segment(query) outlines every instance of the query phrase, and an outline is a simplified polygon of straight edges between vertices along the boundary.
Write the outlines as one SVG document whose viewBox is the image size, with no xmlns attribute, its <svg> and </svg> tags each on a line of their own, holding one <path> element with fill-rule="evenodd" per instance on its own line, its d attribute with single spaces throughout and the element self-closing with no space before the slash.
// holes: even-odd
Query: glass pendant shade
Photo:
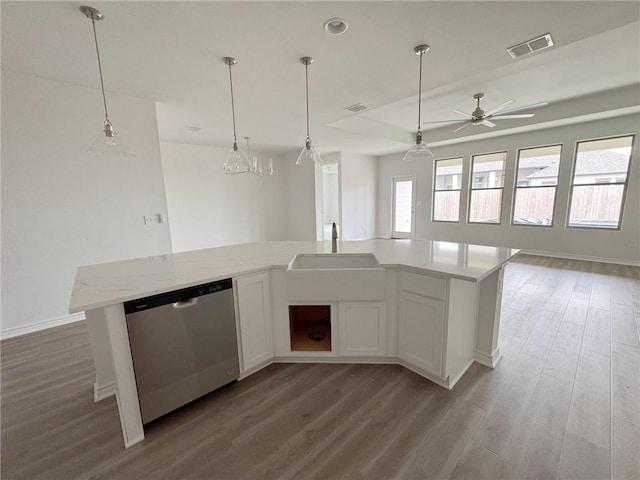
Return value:
<svg viewBox="0 0 640 480">
<path fill-rule="evenodd" d="M 415 142 L 407 152 L 403 158 L 403 161 L 425 160 L 429 161 L 434 159 L 434 156 L 427 144 L 422 141 L 422 133 L 420 129 L 421 125 L 421 111 L 422 71 L 423 55 L 429 51 L 430 47 L 427 45 L 419 45 L 414 48 L 414 53 L 420 57 L 419 81 L 418 104 L 418 128 Z"/>
<path fill-rule="evenodd" d="M 100 55 L 95 22 L 103 20 L 105 17 L 100 11 L 93 7 L 82 5 L 79 10 L 92 21 L 92 25 L 100 80 L 100 84 L 105 115 L 104 128 L 98 135 L 89 149 L 89 154 L 97 154 L 124 157 L 133 157 L 134 155 L 127 147 L 120 136 L 114 129 L 109 117 L 105 92 Z"/>
<path fill-rule="evenodd" d="M 305 144 L 296 162 L 296 165 L 315 164 L 323 164 L 320 156 L 316 150 L 312 145 L 309 130 L 309 96 L 308 73 L 308 68 L 313 62 L 313 58 L 306 56 L 300 58 L 300 62 L 305 66 L 305 83 L 306 105 L 306 135 Z"/>
<path fill-rule="evenodd" d="M 315 164 L 323 164 L 321 158 L 317 151 L 312 145 L 310 140 L 307 140 L 296 162 L 296 165 Z"/>
<path fill-rule="evenodd" d="M 223 165 L 224 172 L 228 174 L 240 174 L 249 172 L 251 169 L 251 164 L 248 158 L 245 153 L 240 150 L 235 142 L 232 148 L 230 150 Z"/>
<path fill-rule="evenodd" d="M 407 152 L 403 158 L 403 161 L 412 161 L 416 160 L 425 161 L 430 161 L 434 159 L 434 155 L 426 143 L 422 142 L 421 135 L 416 135 L 416 141 Z"/>
<path fill-rule="evenodd" d="M 92 144 L 88 152 L 93 155 L 110 156 L 116 156 L 126 158 L 135 156 L 127 147 L 125 143 L 117 132 L 113 128 L 110 122 L 105 122 L 105 129 L 99 132 Z"/>
</svg>

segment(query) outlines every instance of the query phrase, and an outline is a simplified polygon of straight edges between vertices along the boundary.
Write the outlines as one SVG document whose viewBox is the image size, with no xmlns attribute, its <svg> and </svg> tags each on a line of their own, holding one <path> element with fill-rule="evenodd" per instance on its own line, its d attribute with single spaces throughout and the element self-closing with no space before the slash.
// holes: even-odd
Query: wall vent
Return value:
<svg viewBox="0 0 640 480">
<path fill-rule="evenodd" d="M 350 106 L 343 108 L 346 110 L 353 112 L 358 112 L 369 109 L 369 107 L 365 105 L 358 103 L 357 103 Z"/>
<path fill-rule="evenodd" d="M 513 59 L 519 58 L 550 47 L 554 45 L 553 41 L 550 34 L 546 34 L 508 48 L 507 51 Z"/>
<path fill-rule="evenodd" d="M 202 128 L 197 126 L 187 125 L 186 127 L 185 125 L 185 130 L 189 132 L 198 132 L 202 130 Z"/>
</svg>

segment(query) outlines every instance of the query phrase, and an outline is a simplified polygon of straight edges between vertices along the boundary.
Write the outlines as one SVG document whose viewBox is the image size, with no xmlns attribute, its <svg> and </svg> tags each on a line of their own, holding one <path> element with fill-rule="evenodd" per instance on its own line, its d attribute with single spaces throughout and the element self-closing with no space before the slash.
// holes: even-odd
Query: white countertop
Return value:
<svg viewBox="0 0 640 480">
<path fill-rule="evenodd" d="M 75 313 L 217 280 L 247 274 L 273 267 L 285 268 L 297 253 L 331 253 L 331 242 L 293 241 L 252 243 L 163 255 L 81 267 L 77 269 L 75 281 L 70 301 L 69 312 Z M 424 273 L 456 278 L 476 282 L 490 274 L 519 252 L 515 249 L 462 244 L 415 239 L 399 240 L 375 239 L 377 240 L 338 242 L 338 253 L 373 253 L 383 267 L 404 267 Z"/>
</svg>

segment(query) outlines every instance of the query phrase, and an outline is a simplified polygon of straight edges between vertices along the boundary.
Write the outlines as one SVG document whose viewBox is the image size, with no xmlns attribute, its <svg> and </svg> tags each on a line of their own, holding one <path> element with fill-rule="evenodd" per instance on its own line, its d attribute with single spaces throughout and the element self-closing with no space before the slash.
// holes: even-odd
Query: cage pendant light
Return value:
<svg viewBox="0 0 640 480">
<path fill-rule="evenodd" d="M 415 142 L 407 152 L 403 159 L 404 161 L 425 160 L 433 160 L 434 156 L 427 144 L 422 141 L 421 122 L 421 100 L 422 78 L 422 69 L 423 55 L 428 52 L 430 47 L 427 45 L 419 45 L 414 48 L 414 51 L 420 58 L 419 89 L 418 114 L 418 125 Z"/>
<path fill-rule="evenodd" d="M 306 123 L 307 133 L 304 146 L 296 162 L 296 165 L 311 164 L 321 164 L 322 162 L 321 157 L 313 146 L 310 138 L 309 127 L 309 99 L 308 76 L 308 68 L 311 63 L 313 63 L 313 58 L 306 56 L 300 58 L 300 62 L 305 66 L 305 75 L 306 83 L 305 81 L 306 101 Z"/>
<path fill-rule="evenodd" d="M 234 140 L 233 145 L 229 152 L 223 165 L 224 173 L 229 174 L 240 174 L 249 172 L 251 169 L 251 164 L 246 154 L 239 149 L 237 142 L 233 88 L 231 67 L 237 63 L 236 59 L 232 57 L 225 57 L 221 60 L 228 66 L 229 70 L 231 101 Z"/>
<path fill-rule="evenodd" d="M 81 6 L 80 11 L 88 18 L 92 21 L 93 32 L 99 72 L 101 89 L 104 109 L 105 114 L 104 129 L 99 133 L 89 149 L 89 153 L 94 154 L 107 154 L 116 155 L 122 157 L 130 157 L 134 156 L 126 146 L 118 132 L 114 128 L 109 116 L 107 106 L 100 55 L 99 50 L 95 22 L 105 19 L 103 14 L 94 7 L 86 6 Z"/>
<path fill-rule="evenodd" d="M 246 149 L 247 157 L 251 159 L 251 166 L 250 173 L 251 173 L 257 176 L 272 176 L 274 172 L 273 166 L 273 162 L 272 158 L 268 158 L 267 170 L 265 170 L 260 163 L 259 159 L 257 155 L 252 155 L 249 145 L 249 141 L 251 137 L 246 136 L 242 138 L 244 138 L 246 142 Z"/>
</svg>

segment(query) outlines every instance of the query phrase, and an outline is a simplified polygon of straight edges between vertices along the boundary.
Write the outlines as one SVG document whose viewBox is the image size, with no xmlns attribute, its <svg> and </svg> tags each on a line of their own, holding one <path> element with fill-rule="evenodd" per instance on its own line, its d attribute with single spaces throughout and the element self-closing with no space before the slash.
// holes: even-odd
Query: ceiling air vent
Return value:
<svg viewBox="0 0 640 480">
<path fill-rule="evenodd" d="M 358 112 L 369 109 L 369 107 L 359 103 L 357 103 L 350 106 L 343 108 L 346 110 L 353 112 Z"/>
<path fill-rule="evenodd" d="M 513 59 L 519 58 L 550 47 L 554 45 L 553 41 L 550 34 L 546 34 L 508 48 L 507 51 Z"/>
</svg>

